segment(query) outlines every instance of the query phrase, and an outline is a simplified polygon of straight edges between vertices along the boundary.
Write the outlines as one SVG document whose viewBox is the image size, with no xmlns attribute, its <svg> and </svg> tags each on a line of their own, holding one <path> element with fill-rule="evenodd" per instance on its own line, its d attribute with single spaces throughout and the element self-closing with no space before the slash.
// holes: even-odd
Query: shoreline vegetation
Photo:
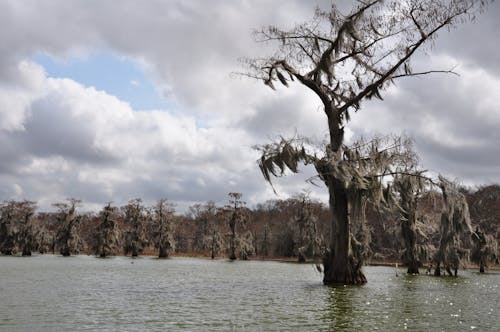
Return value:
<svg viewBox="0 0 500 332">
<path fill-rule="evenodd" d="M 240 193 L 231 193 L 228 206 L 218 206 L 214 203 L 195 204 L 184 214 L 175 213 L 174 204 L 163 199 L 147 207 L 140 198 L 131 200 L 124 206 L 118 207 L 108 203 L 97 213 L 82 213 L 78 211 L 80 200 L 72 199 L 54 204 L 59 210 L 52 213 L 36 212 L 36 203 L 27 201 L 5 201 L 0 204 L 0 255 L 30 256 L 39 253 L 50 253 L 65 256 L 81 254 L 100 257 L 117 256 L 138 256 L 187 257 L 312 263 L 321 271 L 324 267 L 322 259 L 328 244 L 330 210 L 323 203 L 311 199 L 308 193 L 304 192 L 284 200 L 271 200 L 258 205 L 252 209 L 246 207 Z M 399 212 L 394 210 L 382 210 L 368 204 L 366 208 L 366 233 L 368 245 L 364 265 L 380 265 L 406 267 L 404 263 L 405 243 L 402 237 L 401 218 Z M 492 238 L 493 258 L 483 262 L 483 270 L 498 270 L 498 238 L 500 227 L 500 185 L 491 185 L 475 190 L 461 189 L 468 202 L 472 227 Z M 419 273 L 425 273 L 430 263 L 436 268 L 434 259 L 439 247 L 441 236 L 441 217 L 444 205 L 440 192 L 430 191 L 421 196 L 415 213 L 421 227 L 417 244 L 426 250 L 419 252 Z M 479 262 L 474 259 L 476 244 L 468 232 L 459 235 L 462 245 L 460 268 L 480 268 Z"/>
</svg>

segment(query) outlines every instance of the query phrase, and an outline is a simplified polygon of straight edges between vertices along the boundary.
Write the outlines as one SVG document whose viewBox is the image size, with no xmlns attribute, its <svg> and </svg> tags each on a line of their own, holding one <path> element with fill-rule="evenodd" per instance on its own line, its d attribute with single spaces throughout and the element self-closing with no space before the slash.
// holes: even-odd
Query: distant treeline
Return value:
<svg viewBox="0 0 500 332">
<path fill-rule="evenodd" d="M 117 207 L 108 202 L 99 213 L 82 213 L 78 212 L 79 200 L 71 199 L 55 204 L 57 213 L 36 212 L 36 203 L 29 201 L 4 201 L 0 206 L 0 252 L 5 255 L 30 255 L 34 253 L 59 253 L 65 256 L 81 253 L 94 254 L 98 256 L 154 254 L 164 258 L 170 255 L 196 255 L 245 259 L 257 256 L 261 258 L 292 258 L 300 261 L 319 260 L 329 246 L 330 211 L 326 206 L 303 193 L 286 200 L 270 200 L 251 209 L 246 207 L 239 193 L 230 193 L 229 203 L 225 206 L 218 206 L 212 202 L 193 204 L 185 214 L 176 214 L 173 203 L 163 199 L 151 206 L 144 205 L 141 199 L 133 199 L 124 206 Z M 400 261 L 405 251 L 399 211 L 378 210 L 368 204 L 366 208 L 367 224 L 366 234 L 369 238 L 366 256 L 370 259 L 380 261 Z M 485 234 L 493 243 L 488 243 L 490 261 L 498 264 L 498 244 L 500 233 L 500 186 L 492 185 L 473 190 L 461 189 L 467 199 L 472 223 L 478 234 Z M 440 217 L 443 206 L 441 194 L 430 190 L 419 199 L 417 215 L 420 235 L 417 240 L 424 249 L 420 256 L 420 262 L 430 261 L 439 245 L 441 235 Z M 467 233 L 462 238 L 462 257 L 478 262 L 479 248 Z"/>
</svg>

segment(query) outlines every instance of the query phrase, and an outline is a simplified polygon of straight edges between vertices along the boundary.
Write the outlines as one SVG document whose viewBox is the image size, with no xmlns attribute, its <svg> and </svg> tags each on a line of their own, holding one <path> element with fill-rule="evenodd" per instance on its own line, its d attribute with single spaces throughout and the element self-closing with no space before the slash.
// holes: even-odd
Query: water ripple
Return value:
<svg viewBox="0 0 500 332">
<path fill-rule="evenodd" d="M 321 285 L 321 276 L 309 265 L 290 264 L 271 262 L 228 262 L 223 260 L 183 259 L 178 258 L 163 260 L 144 257 L 139 259 L 120 257 L 103 260 L 85 256 L 65 258 L 48 255 L 28 259 L 0 257 L 0 331 L 163 331 L 168 330 L 201 331 L 277 331 L 285 330 L 352 331 L 384 330 L 389 331 L 437 329 L 441 331 L 472 330 L 492 330 L 500 325 L 498 311 L 500 274 L 481 275 L 467 271 L 458 278 L 437 278 L 423 275 L 395 277 L 393 268 L 379 267 L 365 267 L 369 283 L 363 286 L 347 286 L 329 287 Z"/>
</svg>

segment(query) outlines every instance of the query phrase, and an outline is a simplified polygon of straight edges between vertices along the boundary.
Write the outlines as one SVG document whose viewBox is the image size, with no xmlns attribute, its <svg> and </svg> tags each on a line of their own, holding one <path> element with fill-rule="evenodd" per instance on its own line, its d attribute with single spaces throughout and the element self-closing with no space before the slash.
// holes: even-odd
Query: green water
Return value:
<svg viewBox="0 0 500 332">
<path fill-rule="evenodd" d="M 363 286 L 329 287 L 321 285 L 321 276 L 312 265 L 257 261 L 241 262 L 230 262 L 223 260 L 185 259 L 177 258 L 162 260 L 146 257 L 135 259 L 123 257 L 100 259 L 91 256 L 63 257 L 47 255 L 27 258 L 17 257 L 0 257 L 0 331 L 371 331 L 375 330 L 394 331 L 499 331 L 500 273 L 490 273 L 481 275 L 473 271 L 462 271 L 459 277 L 404 276 L 402 268 L 397 278 L 393 267 L 364 267 L 369 283 Z"/>
</svg>

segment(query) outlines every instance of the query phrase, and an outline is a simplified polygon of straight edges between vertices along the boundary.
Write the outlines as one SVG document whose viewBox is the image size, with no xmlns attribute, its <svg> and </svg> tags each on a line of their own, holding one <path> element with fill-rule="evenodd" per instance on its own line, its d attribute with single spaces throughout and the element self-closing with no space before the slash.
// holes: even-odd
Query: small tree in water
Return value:
<svg viewBox="0 0 500 332">
<path fill-rule="evenodd" d="M 23 201 L 17 203 L 18 217 L 19 223 L 18 246 L 22 252 L 22 256 L 31 256 L 33 250 L 39 247 L 38 238 L 39 232 L 37 226 L 33 222 L 33 217 L 35 213 L 36 207 L 36 203 L 31 201 Z"/>
<path fill-rule="evenodd" d="M 462 260 L 466 255 L 460 236 L 466 231 L 473 233 L 470 218 L 468 206 L 465 196 L 460 192 L 455 184 L 441 176 L 439 178 L 440 182 L 439 185 L 442 191 L 443 199 L 443 210 L 441 214 L 440 235 L 441 235 L 440 244 L 434 259 L 436 266 L 434 275 L 441 276 L 441 263 L 450 276 L 454 275 L 456 276 Z"/>
<path fill-rule="evenodd" d="M 477 226 L 473 235 L 472 233 L 472 239 L 474 244 L 471 255 L 471 260 L 479 265 L 479 269 L 480 273 L 484 273 L 486 268 L 488 264 L 495 261 L 499 256 L 498 243 L 494 237 L 490 234 L 484 234 Z"/>
<path fill-rule="evenodd" d="M 346 16 L 333 4 L 331 10 L 323 11 L 318 9 L 313 20 L 286 31 L 273 26 L 262 30 L 258 35 L 261 40 L 276 43 L 278 49 L 274 55 L 263 59 L 246 60 L 250 69 L 249 76 L 262 80 L 265 84 L 274 89 L 274 83 L 279 82 L 286 86 L 295 80 L 316 94 L 322 104 L 329 130 L 329 141 L 324 150 L 323 157 L 312 160 L 301 149 L 287 147 L 284 166 L 296 173 L 296 160 L 313 163 L 320 177 L 328 188 L 332 215 L 331 224 L 331 248 L 325 260 L 324 283 L 337 283 L 352 284 L 365 283 L 366 279 L 361 270 L 360 260 L 356 259 L 351 238 L 355 224 L 349 211 L 359 197 L 350 194 L 352 181 L 346 179 L 353 174 L 357 180 L 361 178 L 353 168 L 347 169 L 345 161 L 344 128 L 350 117 L 350 113 L 360 109 L 362 101 L 375 97 L 381 99 L 381 92 L 401 78 L 427 74 L 433 71 L 413 72 L 409 61 L 417 51 L 434 39 L 440 30 L 472 17 L 477 8 L 483 6 L 486 1 L 462 0 L 419 0 L 388 1 L 372 0 L 362 1 Z M 265 177 L 269 180 L 269 173 L 273 173 L 273 155 L 269 148 L 264 148 L 260 164 Z"/>
<path fill-rule="evenodd" d="M 298 260 L 300 262 L 304 262 L 309 258 L 314 258 L 320 254 L 322 247 L 323 240 L 321 236 L 317 231 L 317 218 L 313 211 L 312 202 L 308 192 L 304 192 L 295 197 L 295 210 L 293 218 L 294 223 L 298 226 L 297 242 Z"/>
<path fill-rule="evenodd" d="M 401 227 L 401 233 L 404 244 L 404 250 L 402 256 L 402 261 L 407 267 L 407 274 L 419 274 L 419 269 L 423 260 L 427 258 L 428 252 L 428 246 L 423 241 L 426 237 L 422 230 L 423 226 L 422 222 L 417 219 L 417 209 L 418 201 L 425 188 L 426 178 L 422 177 L 423 171 L 418 171 L 414 169 L 416 162 L 416 158 L 410 163 L 409 168 L 404 169 L 404 172 L 395 176 L 393 183 L 393 187 L 399 198 L 397 207 L 399 211 Z"/>
<path fill-rule="evenodd" d="M 16 201 L 4 201 L 0 206 L 0 252 L 5 255 L 11 255 L 16 253 L 16 241 L 18 230 L 18 226 L 16 222 Z"/>
<path fill-rule="evenodd" d="M 120 234 L 116 221 L 117 221 L 118 211 L 116 207 L 111 206 L 111 203 L 107 203 L 105 207 L 100 211 L 99 215 L 101 222 L 98 226 L 96 230 L 96 235 L 95 252 L 99 257 L 104 258 L 117 252 L 119 246 Z"/>
<path fill-rule="evenodd" d="M 151 237 L 155 248 L 159 250 L 158 258 L 167 258 L 172 250 L 174 249 L 174 244 L 172 226 L 172 222 L 175 210 L 173 204 L 164 199 L 160 199 L 152 209 L 152 228 Z"/>
<path fill-rule="evenodd" d="M 244 217 L 242 209 L 245 203 L 241 200 L 242 194 L 236 192 L 232 192 L 228 194 L 229 198 L 229 205 L 227 206 L 228 216 L 228 223 L 230 228 L 229 241 L 229 260 L 236 260 L 236 251 L 238 244 L 239 238 L 238 240 L 237 234 L 236 227 L 244 222 Z M 246 251 L 241 259 L 246 259 L 247 254 L 246 255 Z"/>
<path fill-rule="evenodd" d="M 210 201 L 204 204 L 195 204 L 189 208 L 189 213 L 195 223 L 196 227 L 193 240 L 193 247 L 196 252 L 205 253 L 209 250 L 215 255 L 214 249 L 216 248 L 217 240 L 220 236 L 220 235 L 217 231 L 214 237 L 216 216 L 218 211 L 213 201 Z"/>
<path fill-rule="evenodd" d="M 84 248 L 83 242 L 78 233 L 78 226 L 81 219 L 79 215 L 77 215 L 76 210 L 77 206 L 81 203 L 81 200 L 70 198 L 65 202 L 57 203 L 53 205 L 58 208 L 58 212 L 57 217 L 58 225 L 55 242 L 59 248 L 60 252 L 63 256 L 69 256 L 72 254 L 77 254 Z"/>
<path fill-rule="evenodd" d="M 129 228 L 125 234 L 125 239 L 124 250 L 126 255 L 130 253 L 132 257 L 137 257 L 144 249 L 147 244 L 147 241 L 145 231 L 145 226 L 146 216 L 144 207 L 141 199 L 138 198 L 130 200 L 127 205 L 123 208 L 125 215 L 125 223 Z"/>
</svg>

